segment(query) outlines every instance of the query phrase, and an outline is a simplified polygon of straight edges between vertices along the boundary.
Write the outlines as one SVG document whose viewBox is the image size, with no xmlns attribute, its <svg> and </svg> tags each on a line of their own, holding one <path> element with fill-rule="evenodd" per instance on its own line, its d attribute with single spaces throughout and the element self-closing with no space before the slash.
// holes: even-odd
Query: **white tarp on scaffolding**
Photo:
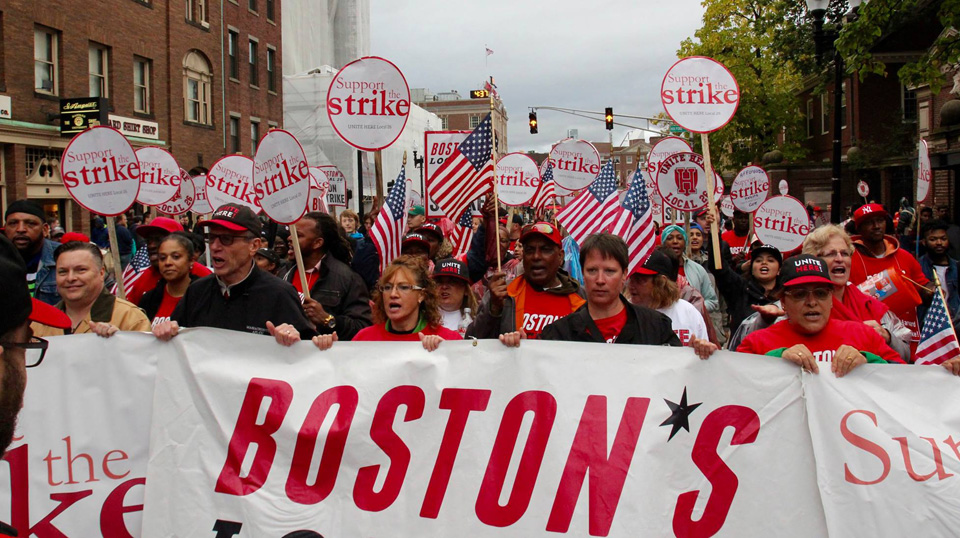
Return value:
<svg viewBox="0 0 960 538">
<path fill-rule="evenodd" d="M 292 75 L 306 72 L 318 66 L 329 65 L 338 69 L 355 59 L 370 54 L 370 0 L 311 0 L 295 2 L 284 2 L 282 11 L 282 23 L 283 75 Z"/>
</svg>

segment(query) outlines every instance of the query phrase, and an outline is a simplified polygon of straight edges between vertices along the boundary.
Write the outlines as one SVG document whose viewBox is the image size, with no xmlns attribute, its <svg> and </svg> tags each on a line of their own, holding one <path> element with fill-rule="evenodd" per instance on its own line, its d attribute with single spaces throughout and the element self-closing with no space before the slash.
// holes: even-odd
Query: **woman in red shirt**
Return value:
<svg viewBox="0 0 960 538">
<path fill-rule="evenodd" d="M 425 260 L 419 256 L 403 255 L 392 261 L 381 276 L 372 295 L 374 325 L 361 330 L 354 336 L 353 341 L 421 341 L 424 348 L 430 351 L 435 350 L 443 340 L 462 340 L 461 336 L 456 332 L 442 326 L 436 283 L 430 278 Z M 312 342 L 321 350 L 329 349 L 339 338 L 335 334 L 315 336 Z"/>
<path fill-rule="evenodd" d="M 169 320 L 174 309 L 195 277 L 191 272 L 195 250 L 193 242 L 187 237 L 178 233 L 173 233 L 164 238 L 158 248 L 158 268 L 161 274 L 161 279 L 155 288 L 145 293 L 139 305 L 145 312 L 154 327 L 161 322 Z"/>
</svg>

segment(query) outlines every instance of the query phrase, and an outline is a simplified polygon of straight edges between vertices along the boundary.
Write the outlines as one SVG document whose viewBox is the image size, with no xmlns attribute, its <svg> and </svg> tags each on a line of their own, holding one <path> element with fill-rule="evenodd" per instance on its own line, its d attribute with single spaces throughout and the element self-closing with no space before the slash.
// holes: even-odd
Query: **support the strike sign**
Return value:
<svg viewBox="0 0 960 538">
<path fill-rule="evenodd" d="M 280 129 L 271 129 L 259 143 L 253 162 L 253 185 L 257 202 L 267 216 L 280 224 L 293 224 L 305 213 L 310 185 L 309 165 L 301 145 L 291 133 Z"/>
<path fill-rule="evenodd" d="M 145 205 L 156 206 L 171 200 L 177 193 L 182 179 L 180 167 L 173 156 L 165 150 L 157 147 L 145 147 L 139 149 L 135 152 L 140 165 L 140 187 L 136 201 Z"/>
<path fill-rule="evenodd" d="M 772 245 L 784 253 L 788 252 L 800 246 L 805 238 L 811 231 L 809 216 L 802 202 L 790 196 L 782 195 L 769 198 L 757 209 L 753 217 L 753 224 L 755 232 L 763 243 Z"/>
<path fill-rule="evenodd" d="M 770 189 L 770 180 L 765 170 L 758 166 L 747 166 L 738 173 L 732 184 L 730 191 L 731 200 L 735 208 L 746 213 L 753 213 L 766 200 Z"/>
<path fill-rule="evenodd" d="M 701 155 L 689 152 L 682 152 L 670 155 L 661 162 L 657 174 L 656 187 L 664 203 L 679 210 L 688 212 L 695 211 L 707 206 L 708 202 L 707 181 L 705 181 L 704 160 Z M 708 183 L 714 190 L 711 197 L 719 197 L 723 192 L 723 184 L 719 177 L 715 177 L 713 182 Z"/>
<path fill-rule="evenodd" d="M 498 193 L 500 202 L 512 207 L 521 206 L 528 203 L 536 192 L 540 185 L 540 174 L 539 169 L 535 161 L 524 153 L 510 153 L 499 159 L 496 165 L 496 175 L 498 183 Z"/>
<path fill-rule="evenodd" d="M 173 198 L 157 206 L 158 211 L 165 214 L 172 215 L 178 215 L 186 213 L 192 209 L 196 200 L 196 193 L 195 184 L 187 175 L 185 170 L 180 169 L 181 179 L 178 189 Z"/>
<path fill-rule="evenodd" d="M 194 203 L 190 210 L 195 213 L 204 214 L 212 213 L 213 209 L 211 206 L 206 194 L 206 186 L 207 174 L 200 174 L 192 178 L 192 182 L 194 183 L 195 191 Z"/>
<path fill-rule="evenodd" d="M 391 62 L 383 58 L 371 56 L 358 59 L 344 66 L 332 80 L 327 94 L 326 105 L 328 117 L 337 134 L 347 143 L 361 150 L 374 151 L 388 147 L 399 137 L 408 119 L 411 105 L 409 88 L 401 71 Z"/>
<path fill-rule="evenodd" d="M 925 201 L 928 195 L 931 184 L 932 176 L 932 172 L 927 141 L 921 138 L 918 145 L 918 164 L 917 197 L 917 203 L 921 203 Z"/>
<path fill-rule="evenodd" d="M 228 155 L 216 161 L 207 174 L 206 183 L 206 193 L 209 204 L 214 209 L 228 203 L 234 203 L 244 205 L 252 209 L 257 214 L 260 210 L 253 187 L 253 160 L 248 157 L 237 155 Z"/>
<path fill-rule="evenodd" d="M 554 179 L 557 185 L 569 191 L 575 191 L 584 189 L 590 186 L 600 172 L 601 166 L 601 160 L 598 152 L 594 146 L 587 141 L 570 138 L 563 140 L 553 146 L 549 154 L 550 161 L 553 165 L 553 171 Z"/>
<path fill-rule="evenodd" d="M 656 182 L 657 170 L 664 159 L 676 153 L 693 151 L 689 144 L 684 140 L 678 137 L 665 137 L 653 145 L 648 155 L 648 161 L 647 166 L 648 176 L 655 185 Z"/>
</svg>

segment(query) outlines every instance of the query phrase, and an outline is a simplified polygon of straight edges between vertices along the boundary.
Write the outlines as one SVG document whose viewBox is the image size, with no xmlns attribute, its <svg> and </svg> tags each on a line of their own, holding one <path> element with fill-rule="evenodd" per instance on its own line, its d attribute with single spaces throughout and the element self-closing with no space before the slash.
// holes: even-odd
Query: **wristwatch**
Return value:
<svg viewBox="0 0 960 538">
<path fill-rule="evenodd" d="M 327 327 L 331 329 L 334 329 L 336 325 L 335 317 L 331 314 L 328 314 L 326 318 L 322 320 L 322 323 Z"/>
</svg>

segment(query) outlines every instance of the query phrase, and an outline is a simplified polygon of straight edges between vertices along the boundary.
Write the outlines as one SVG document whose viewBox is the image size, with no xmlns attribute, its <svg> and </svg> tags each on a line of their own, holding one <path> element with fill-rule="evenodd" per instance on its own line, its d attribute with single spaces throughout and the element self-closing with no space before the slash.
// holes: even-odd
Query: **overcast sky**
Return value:
<svg viewBox="0 0 960 538">
<path fill-rule="evenodd" d="M 574 1 L 486 0 L 478 3 L 443 0 L 371 0 L 371 53 L 392 60 L 403 72 L 411 88 L 425 87 L 435 92 L 457 90 L 466 99 L 471 89 L 479 89 L 486 77 L 493 74 L 509 115 L 509 143 L 511 151 L 547 150 L 551 144 L 566 136 L 567 128 L 578 128 L 580 137 L 590 141 L 608 141 L 608 134 L 603 123 L 552 111 L 538 111 L 539 135 L 528 134 L 528 107 L 551 106 L 602 112 L 605 106 L 613 106 L 614 112 L 649 117 L 662 110 L 658 94 L 664 72 L 675 62 L 678 45 L 700 26 L 703 9 L 698 0 L 612 0 Z M 618 125 L 613 133 L 617 146 L 628 135 L 629 129 Z M 626 123 L 646 127 L 645 121 L 622 119 Z M 485 67 L 485 45 L 494 51 Z"/>
</svg>

